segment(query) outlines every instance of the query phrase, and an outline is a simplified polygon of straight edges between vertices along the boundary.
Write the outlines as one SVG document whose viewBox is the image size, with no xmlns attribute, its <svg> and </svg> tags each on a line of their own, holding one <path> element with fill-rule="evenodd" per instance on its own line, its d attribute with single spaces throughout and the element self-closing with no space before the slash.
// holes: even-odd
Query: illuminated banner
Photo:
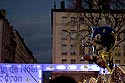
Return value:
<svg viewBox="0 0 125 83">
<path fill-rule="evenodd" d="M 43 71 L 100 71 L 100 67 L 95 64 L 43 64 Z"/>
<path fill-rule="evenodd" d="M 0 83 L 42 83 L 42 70 L 41 65 L 37 64 L 0 64 Z"/>
<path fill-rule="evenodd" d="M 102 74 L 104 70 L 104 69 L 99 67 L 98 65 L 94 64 L 0 64 L 0 83 L 42 83 L 42 72 L 45 71 L 58 71 L 56 72 L 61 71 L 98 71 Z M 108 74 L 108 72 L 106 68 L 105 70 L 105 74 Z"/>
</svg>

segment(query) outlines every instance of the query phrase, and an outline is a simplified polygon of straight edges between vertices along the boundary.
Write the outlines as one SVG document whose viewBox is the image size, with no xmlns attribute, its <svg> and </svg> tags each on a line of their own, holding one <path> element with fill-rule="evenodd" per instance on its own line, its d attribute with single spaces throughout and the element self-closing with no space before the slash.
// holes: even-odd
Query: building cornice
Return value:
<svg viewBox="0 0 125 83">
<path fill-rule="evenodd" d="M 82 10 L 70 9 L 51 9 L 52 12 L 68 12 L 81 13 L 105 13 L 118 14 L 125 14 L 125 9 L 112 9 L 108 10 L 96 9 L 82 9 L 84 10 L 80 9 Z"/>
</svg>

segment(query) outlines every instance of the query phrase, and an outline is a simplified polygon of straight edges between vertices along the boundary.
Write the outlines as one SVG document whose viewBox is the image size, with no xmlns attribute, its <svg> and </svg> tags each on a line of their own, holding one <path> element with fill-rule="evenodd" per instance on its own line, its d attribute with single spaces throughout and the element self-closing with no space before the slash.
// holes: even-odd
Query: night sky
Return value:
<svg viewBox="0 0 125 83">
<path fill-rule="evenodd" d="M 61 0 L 0 0 L 0 10 L 3 9 L 5 9 L 7 13 L 7 18 L 9 21 L 12 26 L 13 24 L 14 29 L 16 30 L 20 33 L 21 37 L 23 37 L 25 42 L 28 47 L 33 53 L 35 58 L 37 59 L 38 63 L 50 63 L 51 61 L 51 10 L 53 7 L 54 2 L 57 2 L 57 8 L 59 8 L 59 1 Z"/>
</svg>

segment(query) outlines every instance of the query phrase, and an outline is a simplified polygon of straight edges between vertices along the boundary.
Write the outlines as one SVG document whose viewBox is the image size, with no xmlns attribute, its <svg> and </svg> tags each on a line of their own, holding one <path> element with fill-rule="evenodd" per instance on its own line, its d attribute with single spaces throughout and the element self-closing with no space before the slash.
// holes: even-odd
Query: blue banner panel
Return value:
<svg viewBox="0 0 125 83">
<path fill-rule="evenodd" d="M 42 70 L 41 65 L 37 64 L 0 64 L 0 83 L 42 83 Z"/>
<path fill-rule="evenodd" d="M 108 73 L 107 69 L 100 68 L 98 65 L 94 64 L 9 64 L 1 63 L 0 66 L 0 83 L 42 83 L 43 78 L 42 77 L 43 71 L 58 71 L 56 72 L 61 71 L 99 71 L 100 74 L 105 74 L 103 73 L 108 74 L 109 72 Z"/>
<path fill-rule="evenodd" d="M 98 65 L 94 64 L 43 64 L 43 71 L 100 71 L 100 67 Z"/>
</svg>

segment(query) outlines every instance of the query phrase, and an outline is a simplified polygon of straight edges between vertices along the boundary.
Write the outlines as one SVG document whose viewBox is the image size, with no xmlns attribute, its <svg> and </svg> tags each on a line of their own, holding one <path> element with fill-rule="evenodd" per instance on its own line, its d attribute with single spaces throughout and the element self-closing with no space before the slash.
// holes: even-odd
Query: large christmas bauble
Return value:
<svg viewBox="0 0 125 83">
<path fill-rule="evenodd" d="M 100 27 L 96 27 L 94 28 L 93 39 L 98 36 L 96 35 L 99 35 L 100 36 L 96 42 L 97 43 L 101 45 L 102 45 L 102 46 L 107 48 L 107 52 L 108 51 L 114 46 L 115 42 L 115 35 L 114 37 L 115 32 L 111 27 L 107 26 L 98 26 Z"/>
</svg>

